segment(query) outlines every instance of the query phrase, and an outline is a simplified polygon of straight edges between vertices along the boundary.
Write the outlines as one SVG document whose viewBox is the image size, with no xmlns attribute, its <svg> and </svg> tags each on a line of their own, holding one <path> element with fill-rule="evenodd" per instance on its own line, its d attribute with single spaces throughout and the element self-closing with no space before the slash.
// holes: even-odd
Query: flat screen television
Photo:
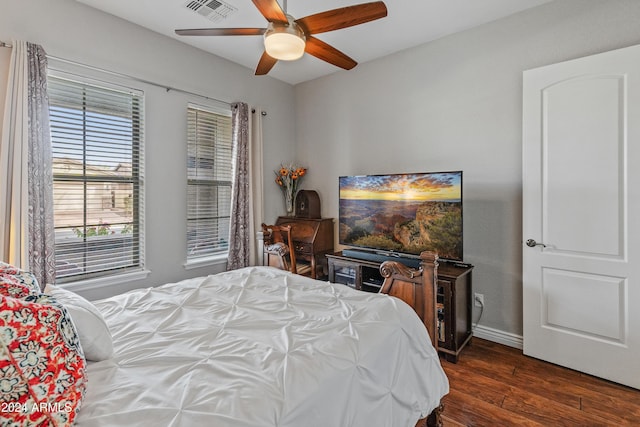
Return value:
<svg viewBox="0 0 640 427">
<path fill-rule="evenodd" d="M 343 245 L 386 253 L 417 255 L 426 250 L 435 251 L 443 260 L 463 261 L 462 171 L 446 172 L 413 173 L 381 175 L 347 176 L 339 177 L 339 242 Z"/>
</svg>

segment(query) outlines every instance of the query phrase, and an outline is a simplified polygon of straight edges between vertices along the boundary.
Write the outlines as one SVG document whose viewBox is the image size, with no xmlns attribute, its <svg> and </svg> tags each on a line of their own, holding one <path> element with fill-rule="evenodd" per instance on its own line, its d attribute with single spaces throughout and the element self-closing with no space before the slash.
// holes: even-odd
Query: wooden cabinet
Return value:
<svg viewBox="0 0 640 427">
<path fill-rule="evenodd" d="M 459 353 L 470 340 L 472 336 L 472 289 L 471 272 L 473 267 L 458 267 L 452 264 L 440 263 L 437 274 L 437 326 L 438 350 L 444 353 L 447 360 L 455 363 L 458 359 Z"/>
<path fill-rule="evenodd" d="M 472 266 L 458 266 L 450 263 L 440 262 L 437 271 L 437 293 L 436 302 L 437 327 L 436 331 L 438 351 L 442 352 L 447 360 L 456 363 L 461 351 L 470 340 L 472 335 L 471 321 L 472 303 L 472 287 L 471 276 Z M 373 292 L 379 292 L 384 280 L 379 270 L 381 263 L 373 261 L 363 260 L 343 256 L 341 251 L 333 254 L 327 254 L 328 266 L 328 280 L 335 283 L 344 284 L 358 290 Z M 425 325 L 436 323 L 423 318 Z"/>
<path fill-rule="evenodd" d="M 324 272 L 326 265 L 326 259 L 325 254 L 334 252 L 334 222 L 333 218 L 320 218 L 316 219 L 289 217 L 281 216 L 276 220 L 276 225 L 291 225 L 293 230 L 291 230 L 296 259 L 311 263 L 311 277 L 316 278 L 323 274 L 318 271 Z"/>
<path fill-rule="evenodd" d="M 328 264 L 328 279 L 330 282 L 343 284 L 355 289 L 370 292 L 378 292 L 382 286 L 383 278 L 379 271 L 380 263 L 372 261 L 360 260 L 342 256 L 340 251 L 334 254 L 327 254 Z"/>
</svg>

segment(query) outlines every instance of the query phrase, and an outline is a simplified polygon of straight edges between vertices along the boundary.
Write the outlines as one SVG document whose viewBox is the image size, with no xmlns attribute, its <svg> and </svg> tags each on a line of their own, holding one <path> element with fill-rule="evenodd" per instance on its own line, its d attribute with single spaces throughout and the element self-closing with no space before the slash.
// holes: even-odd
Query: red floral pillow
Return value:
<svg viewBox="0 0 640 427">
<path fill-rule="evenodd" d="M 0 262 L 0 283 L 5 279 L 9 279 L 22 285 L 30 289 L 29 293 L 35 295 L 41 294 L 41 288 L 37 280 L 33 274 L 3 262 Z"/>
<path fill-rule="evenodd" d="M 22 270 L 14 266 L 1 261 L 0 262 L 0 274 L 5 275 L 3 274 L 10 275 L 14 275 L 19 274 Z"/>
<path fill-rule="evenodd" d="M 0 296 L 0 405 L 0 425 L 16 425 L 21 426 L 32 425 L 56 427 L 72 425 L 83 398 L 87 380 L 85 369 L 86 364 L 76 331 L 66 310 L 49 295 L 27 296 L 24 300 L 4 296 Z"/>
<path fill-rule="evenodd" d="M 4 275 L 0 274 L 0 296 L 6 296 L 16 298 L 23 299 L 31 295 L 36 295 L 31 288 L 19 282 L 15 277 L 8 275 Z"/>
</svg>

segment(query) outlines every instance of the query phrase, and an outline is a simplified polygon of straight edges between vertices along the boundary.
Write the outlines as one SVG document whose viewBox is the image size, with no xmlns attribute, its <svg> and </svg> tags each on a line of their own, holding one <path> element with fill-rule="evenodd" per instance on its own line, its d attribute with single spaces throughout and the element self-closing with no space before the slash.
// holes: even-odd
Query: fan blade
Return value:
<svg viewBox="0 0 640 427">
<path fill-rule="evenodd" d="M 262 28 L 202 28 L 200 29 L 179 29 L 175 30 L 175 34 L 183 36 L 228 36 L 263 35 L 266 29 Z"/>
<path fill-rule="evenodd" d="M 255 75 L 266 75 L 273 67 L 277 63 L 277 59 L 275 59 L 268 55 L 265 51 L 261 57 L 256 69 Z"/>
<path fill-rule="evenodd" d="M 252 0 L 254 4 L 267 21 L 272 22 L 287 24 L 288 22 L 286 15 L 276 0 Z"/>
<path fill-rule="evenodd" d="M 322 60 L 347 70 L 354 68 L 358 63 L 340 51 L 326 43 L 312 36 L 308 36 L 306 40 L 305 51 L 306 52 Z"/>
<path fill-rule="evenodd" d="M 361 24 L 382 18 L 387 16 L 387 9 L 383 1 L 377 1 L 375 2 L 367 3 L 340 8 L 308 16 L 294 21 L 303 28 L 308 35 L 331 31 Z"/>
</svg>

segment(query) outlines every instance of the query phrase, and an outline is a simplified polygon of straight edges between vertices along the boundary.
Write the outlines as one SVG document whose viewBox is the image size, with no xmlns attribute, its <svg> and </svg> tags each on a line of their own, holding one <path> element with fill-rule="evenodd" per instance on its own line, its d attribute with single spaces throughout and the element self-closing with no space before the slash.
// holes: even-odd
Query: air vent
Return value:
<svg viewBox="0 0 640 427">
<path fill-rule="evenodd" d="M 225 19 L 238 9 L 220 0 L 190 0 L 185 5 L 186 8 L 195 12 L 213 22 L 218 22 Z"/>
</svg>

